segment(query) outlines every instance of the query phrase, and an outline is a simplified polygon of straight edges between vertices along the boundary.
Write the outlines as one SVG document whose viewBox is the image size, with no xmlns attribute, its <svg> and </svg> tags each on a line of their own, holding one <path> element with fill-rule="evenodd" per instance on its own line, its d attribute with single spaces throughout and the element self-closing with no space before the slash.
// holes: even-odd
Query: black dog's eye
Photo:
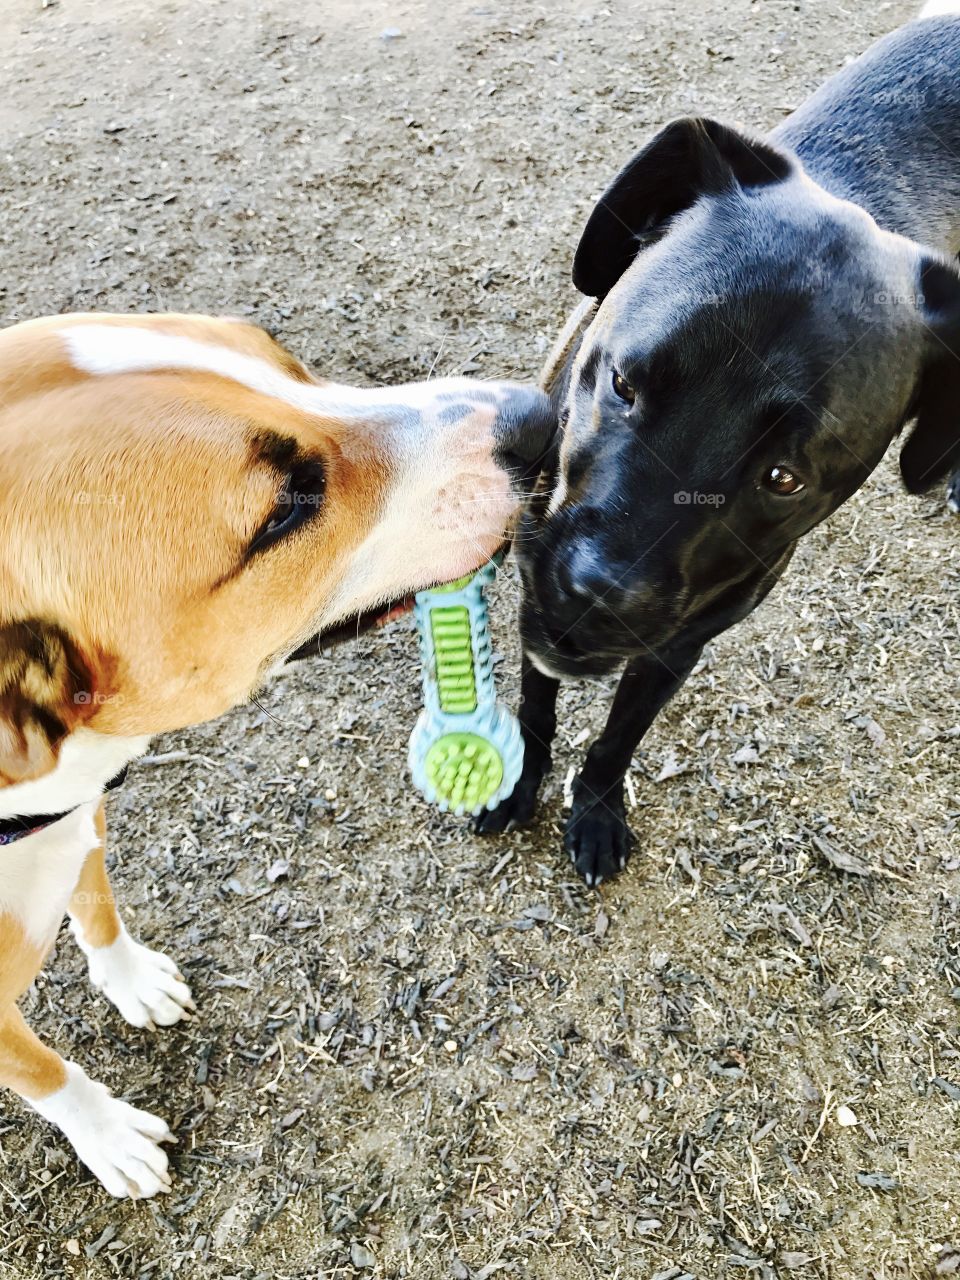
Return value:
<svg viewBox="0 0 960 1280">
<path fill-rule="evenodd" d="M 306 462 L 295 467 L 284 479 L 277 492 L 273 510 L 252 541 L 250 551 L 260 551 L 284 538 L 316 515 L 322 504 L 324 492 L 324 474 L 322 466 L 316 462 Z"/>
<path fill-rule="evenodd" d="M 631 385 L 618 371 L 614 370 L 612 376 L 612 385 L 614 393 L 622 400 L 631 406 L 635 403 L 636 395 L 635 389 Z"/>
<path fill-rule="evenodd" d="M 764 484 L 772 492 L 781 496 L 791 496 L 801 491 L 805 486 L 803 481 L 791 470 L 782 464 L 778 464 L 770 469 L 764 477 Z"/>
</svg>

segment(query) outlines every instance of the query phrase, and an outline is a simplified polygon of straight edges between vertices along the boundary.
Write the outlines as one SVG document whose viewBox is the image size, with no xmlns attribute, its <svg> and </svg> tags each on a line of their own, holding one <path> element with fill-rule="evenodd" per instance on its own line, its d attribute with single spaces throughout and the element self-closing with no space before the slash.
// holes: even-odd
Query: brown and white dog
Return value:
<svg viewBox="0 0 960 1280">
<path fill-rule="evenodd" d="M 520 385 L 448 379 L 386 389 L 357 389 L 319 381 L 261 330 L 236 321 L 179 315 L 136 317 L 74 315 L 29 322 L 0 332 L 0 1080 L 63 1130 L 80 1157 L 114 1196 L 151 1196 L 169 1186 L 165 1122 L 120 1100 L 35 1037 L 15 1005 L 37 973 L 67 911 L 92 981 L 135 1027 L 169 1026 L 195 1007 L 174 962 L 132 940 L 118 916 L 104 866 L 104 789 L 155 733 L 205 721 L 241 702 L 311 637 L 423 586 L 455 578 L 480 564 L 497 548 L 517 510 L 523 476 L 534 471 L 554 427 L 546 397 Z"/>
</svg>

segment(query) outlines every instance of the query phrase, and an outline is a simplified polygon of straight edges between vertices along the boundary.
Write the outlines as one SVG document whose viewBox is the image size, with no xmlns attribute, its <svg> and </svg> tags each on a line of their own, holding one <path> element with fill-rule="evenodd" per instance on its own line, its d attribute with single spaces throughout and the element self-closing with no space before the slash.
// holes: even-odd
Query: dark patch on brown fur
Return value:
<svg viewBox="0 0 960 1280">
<path fill-rule="evenodd" d="M 253 464 L 267 464 L 282 475 L 286 474 L 301 455 L 298 443 L 294 438 L 269 430 L 258 429 L 252 434 L 250 444 Z"/>
<path fill-rule="evenodd" d="M 95 714 L 97 702 L 92 674 L 77 645 L 59 625 L 32 618 L 0 627 L 0 784 L 8 785 L 44 775 L 54 766 L 60 744 L 72 730 Z"/>
</svg>

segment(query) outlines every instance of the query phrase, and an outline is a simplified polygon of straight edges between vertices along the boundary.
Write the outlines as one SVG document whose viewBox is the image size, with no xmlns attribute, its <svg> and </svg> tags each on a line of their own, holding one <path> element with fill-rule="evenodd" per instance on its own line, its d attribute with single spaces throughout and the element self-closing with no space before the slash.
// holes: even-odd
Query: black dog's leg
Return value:
<svg viewBox="0 0 960 1280">
<path fill-rule="evenodd" d="M 960 470 L 956 470 L 950 476 L 947 487 L 947 504 L 950 510 L 956 514 L 960 514 Z"/>
<path fill-rule="evenodd" d="M 536 669 L 524 654 L 522 661 L 519 719 L 524 748 L 522 772 L 514 791 L 495 809 L 483 812 L 475 821 L 475 830 L 482 834 L 499 833 L 529 823 L 535 811 L 538 789 L 552 765 L 551 745 L 556 729 L 556 703 L 560 682 Z"/>
<path fill-rule="evenodd" d="M 671 654 L 667 663 L 652 655 L 630 660 L 620 681 L 604 731 L 592 745 L 573 785 L 573 808 L 565 830 L 564 845 L 587 885 L 595 886 L 624 868 L 635 839 L 626 822 L 623 795 L 624 778 L 636 747 L 662 707 L 684 682 L 699 657 L 700 648 L 682 655 Z"/>
</svg>

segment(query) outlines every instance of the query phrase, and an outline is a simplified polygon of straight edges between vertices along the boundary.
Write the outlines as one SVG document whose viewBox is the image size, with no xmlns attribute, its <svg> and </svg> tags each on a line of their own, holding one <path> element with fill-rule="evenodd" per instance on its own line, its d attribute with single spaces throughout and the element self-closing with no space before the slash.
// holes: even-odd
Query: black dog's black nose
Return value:
<svg viewBox="0 0 960 1280">
<path fill-rule="evenodd" d="M 576 542 L 559 553 L 556 571 L 557 582 L 563 594 L 569 599 L 579 603 L 593 605 L 607 612 L 615 612 L 625 604 L 631 593 L 626 566 L 610 562 L 598 547 L 589 542 Z"/>
<path fill-rule="evenodd" d="M 513 471 L 525 474 L 537 471 L 551 444 L 557 428 L 557 418 L 553 405 L 545 394 L 536 388 L 517 384 L 502 389 L 494 427 L 498 456 L 503 465 Z"/>
</svg>

